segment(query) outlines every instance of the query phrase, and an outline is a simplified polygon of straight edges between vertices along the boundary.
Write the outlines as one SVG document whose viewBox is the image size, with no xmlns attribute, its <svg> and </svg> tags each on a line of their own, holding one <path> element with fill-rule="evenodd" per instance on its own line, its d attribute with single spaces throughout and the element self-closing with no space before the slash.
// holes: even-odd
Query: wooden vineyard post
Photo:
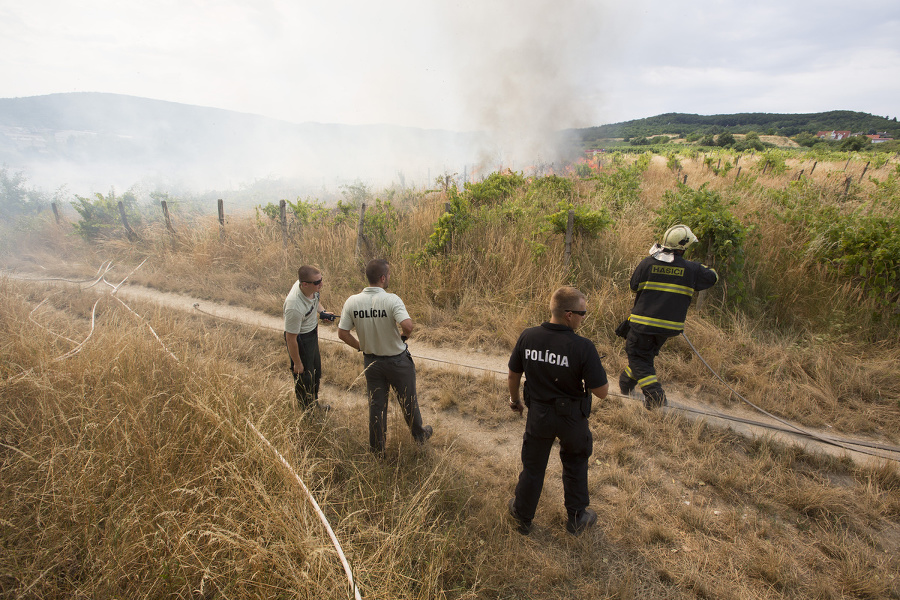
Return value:
<svg viewBox="0 0 900 600">
<path fill-rule="evenodd" d="M 286 200 L 281 199 L 279 203 L 279 215 L 282 233 L 283 244 L 283 248 L 287 249 L 288 241 L 288 236 L 286 216 Z"/>
<path fill-rule="evenodd" d="M 574 209 L 569 209 L 567 218 L 567 222 L 565 238 L 565 265 L 568 269 L 570 263 L 573 237 L 574 219 Z"/>
<path fill-rule="evenodd" d="M 220 239 L 224 239 L 225 233 L 225 223 L 224 206 L 223 199 L 218 199 L 217 203 L 218 205 L 218 218 L 220 226 Z"/>
<path fill-rule="evenodd" d="M 451 227 L 449 235 L 449 239 L 447 247 L 447 254 L 452 253 L 453 239 L 453 231 Z M 450 214 L 452 210 L 452 204 L 448 201 L 445 205 L 445 212 Z"/>
<path fill-rule="evenodd" d="M 139 238 L 131 228 L 128 222 L 123 202 L 119 201 L 117 205 L 121 220 L 125 230 L 129 241 L 135 241 Z"/>
<path fill-rule="evenodd" d="M 164 216 L 167 231 L 171 234 L 175 235 L 175 231 L 171 223 L 169 211 L 167 205 L 167 201 L 163 200 L 161 202 L 161 206 Z"/>
<path fill-rule="evenodd" d="M 359 258 L 361 249 L 361 244 L 364 238 L 364 216 L 366 208 L 366 204 L 362 202 L 360 209 L 360 214 L 359 216 L 358 227 L 356 249 L 356 257 Z"/>
</svg>

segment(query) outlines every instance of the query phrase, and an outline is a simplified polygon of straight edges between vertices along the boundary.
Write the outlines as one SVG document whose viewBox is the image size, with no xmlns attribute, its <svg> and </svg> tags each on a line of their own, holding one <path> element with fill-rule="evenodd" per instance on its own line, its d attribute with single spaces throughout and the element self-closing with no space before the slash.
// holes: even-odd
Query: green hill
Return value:
<svg viewBox="0 0 900 600">
<path fill-rule="evenodd" d="M 886 132 L 896 139 L 900 139 L 900 126 L 896 118 L 881 117 L 862 112 L 846 111 L 830 111 L 826 112 L 801 114 L 745 113 L 714 115 L 704 115 L 680 113 L 668 113 L 652 117 L 593 127 L 569 130 L 583 142 L 588 144 L 599 139 L 647 137 L 668 134 L 687 136 L 691 134 L 712 135 L 727 132 L 739 134 L 753 132 L 773 135 L 792 136 L 805 132 L 814 134 L 819 131 L 848 130 L 854 133 L 865 133 Z"/>
</svg>

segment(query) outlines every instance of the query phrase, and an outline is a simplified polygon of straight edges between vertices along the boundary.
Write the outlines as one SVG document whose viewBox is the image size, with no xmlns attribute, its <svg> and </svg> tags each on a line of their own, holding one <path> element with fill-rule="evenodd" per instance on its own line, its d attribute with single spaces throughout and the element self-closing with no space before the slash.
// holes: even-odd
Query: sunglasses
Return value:
<svg viewBox="0 0 900 600">
<path fill-rule="evenodd" d="M 583 317 L 587 314 L 587 310 L 568 310 L 565 312 L 569 312 Z"/>
<path fill-rule="evenodd" d="M 311 284 L 312 285 L 317 286 L 322 284 L 323 279 L 320 278 L 318 281 L 303 281 L 303 283 Z"/>
</svg>

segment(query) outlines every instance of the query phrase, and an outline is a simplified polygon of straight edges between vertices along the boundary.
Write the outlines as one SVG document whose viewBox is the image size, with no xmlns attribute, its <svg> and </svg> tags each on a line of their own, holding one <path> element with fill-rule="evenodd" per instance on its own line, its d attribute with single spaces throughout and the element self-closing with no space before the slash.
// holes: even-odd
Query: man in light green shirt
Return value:
<svg viewBox="0 0 900 600">
<path fill-rule="evenodd" d="M 389 265 L 384 259 L 374 259 L 366 265 L 366 275 L 369 285 L 360 293 L 352 296 L 344 303 L 338 329 L 338 337 L 345 343 L 364 354 L 365 373 L 369 398 L 369 442 L 371 450 L 377 453 L 383 453 L 386 441 L 388 392 L 391 387 L 396 391 L 403 415 L 415 441 L 421 445 L 431 437 L 433 430 L 431 426 L 423 426 L 417 399 L 415 367 L 405 341 L 412 333 L 414 325 L 403 302 L 397 295 L 385 291 L 391 275 Z M 350 332 L 355 327 L 359 340 Z"/>
<path fill-rule="evenodd" d="M 335 320 L 336 315 L 325 310 L 320 301 L 320 292 L 323 280 L 321 272 L 313 266 L 305 265 L 298 269 L 298 278 L 285 300 L 283 305 L 285 339 L 290 358 L 292 375 L 295 382 L 295 394 L 301 408 L 317 407 L 327 409 L 331 407 L 318 405 L 318 395 L 321 377 L 321 358 L 318 343 L 317 327 L 319 318 L 327 322 Z"/>
</svg>

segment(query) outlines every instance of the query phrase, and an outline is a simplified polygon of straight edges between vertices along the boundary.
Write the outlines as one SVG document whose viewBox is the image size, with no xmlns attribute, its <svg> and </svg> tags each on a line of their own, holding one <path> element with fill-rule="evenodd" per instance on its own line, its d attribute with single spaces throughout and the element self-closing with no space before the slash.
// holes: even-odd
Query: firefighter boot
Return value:
<svg viewBox="0 0 900 600">
<path fill-rule="evenodd" d="M 643 402 L 644 406 L 647 410 L 653 410 L 667 405 L 666 395 L 661 386 L 654 386 L 642 389 L 644 396 Z"/>
</svg>

